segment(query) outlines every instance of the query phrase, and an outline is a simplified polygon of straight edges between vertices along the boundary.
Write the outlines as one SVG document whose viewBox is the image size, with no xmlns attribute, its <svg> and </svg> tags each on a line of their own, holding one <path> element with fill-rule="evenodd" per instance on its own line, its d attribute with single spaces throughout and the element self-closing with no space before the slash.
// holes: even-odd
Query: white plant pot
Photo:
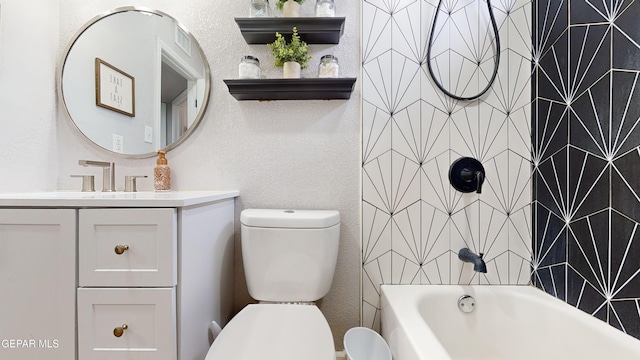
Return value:
<svg viewBox="0 0 640 360">
<path fill-rule="evenodd" d="M 300 17 L 300 9 L 301 5 L 297 2 L 292 0 L 287 0 L 283 5 L 283 13 L 284 17 Z"/>
<path fill-rule="evenodd" d="M 301 66 L 299 63 L 295 62 L 285 62 L 283 65 L 283 77 L 286 78 L 300 78 L 301 70 Z"/>
</svg>

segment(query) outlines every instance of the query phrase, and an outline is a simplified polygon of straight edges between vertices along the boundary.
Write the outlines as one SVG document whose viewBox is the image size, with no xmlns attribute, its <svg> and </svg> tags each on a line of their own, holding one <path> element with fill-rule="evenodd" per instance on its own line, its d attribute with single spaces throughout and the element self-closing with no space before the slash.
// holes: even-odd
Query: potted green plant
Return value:
<svg viewBox="0 0 640 360">
<path fill-rule="evenodd" d="M 287 43 L 284 37 L 280 33 L 276 32 L 276 40 L 268 45 L 275 60 L 275 67 L 283 67 L 283 78 L 300 78 L 300 70 L 306 68 L 306 64 L 312 59 L 308 54 L 308 47 L 306 42 L 300 40 L 296 27 L 294 27 L 291 42 Z"/>
<path fill-rule="evenodd" d="M 304 0 L 277 0 L 276 7 L 283 12 L 284 17 L 300 17 L 300 5 L 306 1 Z"/>
</svg>

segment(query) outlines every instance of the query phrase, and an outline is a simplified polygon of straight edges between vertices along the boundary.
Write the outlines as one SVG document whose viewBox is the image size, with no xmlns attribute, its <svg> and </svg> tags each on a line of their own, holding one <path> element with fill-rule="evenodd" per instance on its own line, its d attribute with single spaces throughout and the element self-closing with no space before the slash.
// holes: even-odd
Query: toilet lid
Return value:
<svg viewBox="0 0 640 360">
<path fill-rule="evenodd" d="M 335 360 L 335 355 L 333 337 L 328 324 L 321 312 L 316 306 L 310 305 L 275 304 L 253 304 L 247 306 L 234 317 L 225 327 L 215 340 L 207 354 L 205 360 L 301 360 Z"/>
</svg>

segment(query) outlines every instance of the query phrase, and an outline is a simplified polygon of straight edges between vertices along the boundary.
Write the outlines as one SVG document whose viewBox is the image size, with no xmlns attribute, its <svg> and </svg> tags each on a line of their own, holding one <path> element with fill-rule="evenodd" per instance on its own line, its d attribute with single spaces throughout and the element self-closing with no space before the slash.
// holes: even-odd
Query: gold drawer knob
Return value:
<svg viewBox="0 0 640 360">
<path fill-rule="evenodd" d="M 117 327 L 113 330 L 114 337 L 121 337 L 126 329 L 128 329 L 128 325 L 126 324 L 121 325 L 123 326 Z"/>
<path fill-rule="evenodd" d="M 127 245 L 117 245 L 114 250 L 116 254 L 120 255 L 124 253 L 125 251 L 129 250 L 129 246 Z"/>
</svg>

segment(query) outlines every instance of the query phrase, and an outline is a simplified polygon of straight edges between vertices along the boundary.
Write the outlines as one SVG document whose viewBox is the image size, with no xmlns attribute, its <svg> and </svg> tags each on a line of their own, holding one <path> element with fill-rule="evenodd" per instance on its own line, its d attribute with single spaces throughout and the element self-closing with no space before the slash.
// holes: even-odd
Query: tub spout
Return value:
<svg viewBox="0 0 640 360">
<path fill-rule="evenodd" d="M 483 259 L 483 252 L 478 255 L 474 253 L 468 248 L 463 248 L 458 252 L 458 257 L 461 261 L 473 263 L 474 267 L 474 271 L 482 273 L 486 273 L 487 271 L 485 262 Z"/>
</svg>

